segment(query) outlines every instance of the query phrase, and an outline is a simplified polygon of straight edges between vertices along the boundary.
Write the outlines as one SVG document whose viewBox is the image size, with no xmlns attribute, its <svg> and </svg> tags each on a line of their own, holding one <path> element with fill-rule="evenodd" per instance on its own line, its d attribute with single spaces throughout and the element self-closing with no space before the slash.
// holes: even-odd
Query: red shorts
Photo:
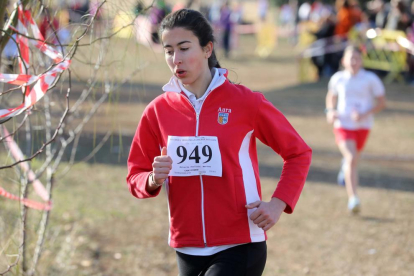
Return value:
<svg viewBox="0 0 414 276">
<path fill-rule="evenodd" d="M 362 150 L 366 142 L 368 135 L 370 131 L 369 129 L 365 129 L 351 130 L 340 128 L 334 128 L 334 132 L 337 145 L 338 143 L 342 141 L 349 140 L 353 140 L 356 142 L 357 150 L 360 151 Z"/>
</svg>

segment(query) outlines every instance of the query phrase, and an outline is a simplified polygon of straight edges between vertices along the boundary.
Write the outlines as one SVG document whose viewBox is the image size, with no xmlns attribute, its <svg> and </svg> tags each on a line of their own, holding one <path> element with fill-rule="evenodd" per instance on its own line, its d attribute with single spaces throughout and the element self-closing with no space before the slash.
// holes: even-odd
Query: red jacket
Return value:
<svg viewBox="0 0 414 276">
<path fill-rule="evenodd" d="M 253 210 L 246 210 L 245 205 L 261 199 L 261 191 L 255 137 L 282 156 L 284 163 L 281 177 L 273 196 L 279 198 L 287 204 L 285 213 L 292 213 L 304 185 L 311 161 L 311 150 L 285 118 L 261 93 L 253 92 L 245 87 L 231 83 L 227 80 L 206 97 L 198 117 L 198 136 L 217 136 L 221 153 L 223 173 L 221 177 L 207 176 L 169 177 L 166 187 L 168 197 L 170 220 L 170 229 L 169 244 L 173 247 L 203 247 L 264 241 L 266 237 L 264 231 L 256 226 L 248 217 Z M 128 161 L 128 172 L 127 181 L 131 194 L 138 198 L 147 198 L 157 196 L 161 189 L 150 195 L 145 188 L 154 158 L 160 155 L 160 149 L 167 145 L 168 136 L 196 136 L 197 120 L 196 112 L 184 93 L 165 92 L 150 103 L 145 109 L 133 140 Z M 218 112 L 228 112 L 228 123 L 219 122 Z"/>
</svg>

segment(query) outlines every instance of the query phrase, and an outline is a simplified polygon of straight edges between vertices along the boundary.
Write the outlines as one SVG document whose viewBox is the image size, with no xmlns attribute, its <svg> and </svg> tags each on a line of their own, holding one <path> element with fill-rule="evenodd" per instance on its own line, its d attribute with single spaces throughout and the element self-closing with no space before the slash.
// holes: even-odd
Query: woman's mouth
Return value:
<svg viewBox="0 0 414 276">
<path fill-rule="evenodd" d="M 177 69 L 175 74 L 177 78 L 182 78 L 186 76 L 187 72 L 184 70 L 179 69 L 178 71 Z"/>
</svg>

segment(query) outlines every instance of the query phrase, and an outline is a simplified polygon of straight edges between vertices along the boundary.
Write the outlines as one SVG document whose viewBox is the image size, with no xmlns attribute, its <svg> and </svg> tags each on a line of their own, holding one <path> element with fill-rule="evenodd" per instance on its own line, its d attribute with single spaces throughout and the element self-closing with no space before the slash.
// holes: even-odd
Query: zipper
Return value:
<svg viewBox="0 0 414 276">
<path fill-rule="evenodd" d="M 200 175 L 201 191 L 201 198 L 202 222 L 203 232 L 204 246 L 207 247 L 206 233 L 205 226 L 204 198 L 204 187 L 203 182 L 202 175 Z M 202 103 L 198 113 L 195 109 L 196 115 L 196 137 L 200 136 L 199 135 L 199 119 L 202 108 L 205 102 L 212 92 L 212 90 L 211 89 L 208 93 L 208 94 Z"/>
<path fill-rule="evenodd" d="M 207 247 L 206 235 L 205 226 L 204 209 L 204 193 L 203 180 L 201 175 L 200 174 L 201 191 L 201 196 L 202 194 L 201 201 L 202 218 L 203 234 L 204 246 Z"/>
<path fill-rule="evenodd" d="M 196 135 L 195 134 L 196 138 L 198 136 L 199 126 L 199 118 L 200 114 L 199 112 L 198 114 L 196 110 Z M 201 113 L 201 109 L 200 107 L 200 111 Z"/>
<path fill-rule="evenodd" d="M 210 90 L 208 94 L 202 103 L 200 107 L 200 109 L 198 113 L 197 112 L 195 109 L 196 115 L 196 137 L 200 135 L 198 135 L 199 127 L 199 119 L 202 108 L 207 99 L 210 95 L 214 89 L 212 90 Z"/>
<path fill-rule="evenodd" d="M 207 247 L 206 233 L 205 229 L 205 225 L 204 206 L 204 191 L 202 175 L 200 175 L 201 191 L 201 202 L 202 220 L 202 224 L 203 236 L 204 246 Z M 204 104 L 208 97 L 212 93 L 214 89 L 211 89 L 208 94 L 202 103 L 198 113 L 197 111 L 187 96 L 182 95 L 190 104 L 193 108 L 195 112 L 196 116 L 196 135 L 194 136 L 198 137 L 199 127 L 199 119 L 202 108 Z"/>
</svg>

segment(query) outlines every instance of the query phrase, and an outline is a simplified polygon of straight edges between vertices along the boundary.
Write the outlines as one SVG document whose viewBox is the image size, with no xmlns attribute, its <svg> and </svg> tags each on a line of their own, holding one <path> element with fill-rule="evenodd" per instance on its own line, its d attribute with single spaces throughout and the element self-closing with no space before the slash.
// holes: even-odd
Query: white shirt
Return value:
<svg viewBox="0 0 414 276">
<path fill-rule="evenodd" d="M 364 113 L 372 109 L 375 105 L 375 98 L 385 95 L 385 89 L 381 81 L 374 73 L 361 69 L 354 77 L 349 71 L 340 71 L 334 74 L 330 80 L 328 86 L 329 90 L 333 95 L 338 96 L 337 110 L 338 112 L 338 118 L 334 123 L 334 128 L 342 128 L 351 130 L 364 129 L 372 129 L 374 119 L 372 114 L 365 119 L 359 122 L 354 121 L 351 117 L 353 112 Z"/>
<path fill-rule="evenodd" d="M 201 107 L 205 99 L 210 93 L 213 89 L 213 87 L 218 87 L 214 84 L 216 84 L 220 76 L 219 71 L 215 68 L 211 69 L 214 71 L 214 75 L 210 84 L 203 95 L 203 96 L 198 99 L 196 98 L 195 94 L 194 94 L 185 88 L 181 81 L 177 81 L 181 89 L 186 95 L 195 109 L 197 113 L 200 113 Z"/>
</svg>

